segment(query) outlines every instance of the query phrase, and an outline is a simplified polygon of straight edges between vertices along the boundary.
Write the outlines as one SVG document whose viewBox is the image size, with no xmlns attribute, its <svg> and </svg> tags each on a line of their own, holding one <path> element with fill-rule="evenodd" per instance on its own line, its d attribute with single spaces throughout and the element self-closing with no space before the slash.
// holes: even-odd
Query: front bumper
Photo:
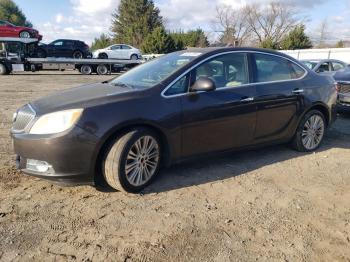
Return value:
<svg viewBox="0 0 350 262">
<path fill-rule="evenodd" d="M 77 126 L 68 131 L 53 135 L 35 135 L 23 133 L 18 134 L 12 133 L 14 149 L 17 156 L 17 167 L 24 173 L 33 176 L 47 179 L 66 184 L 94 184 L 94 179 L 95 167 L 94 154 L 97 142 L 97 138 Z M 38 172 L 28 167 L 27 162 L 29 159 L 36 160 L 48 163 L 50 167 L 46 172 Z"/>
</svg>

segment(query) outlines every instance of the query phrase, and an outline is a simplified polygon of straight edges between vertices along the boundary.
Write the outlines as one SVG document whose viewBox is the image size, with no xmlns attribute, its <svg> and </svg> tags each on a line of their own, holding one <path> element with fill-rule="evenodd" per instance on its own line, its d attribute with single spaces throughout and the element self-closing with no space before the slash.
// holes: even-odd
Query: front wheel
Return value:
<svg viewBox="0 0 350 262">
<path fill-rule="evenodd" d="M 140 191 L 153 181 L 159 171 L 161 154 L 161 146 L 158 137 L 151 130 L 140 128 L 125 134 L 115 141 L 107 152 L 103 165 L 103 174 L 106 181 L 111 187 L 117 190 L 131 193 L 135 193 Z"/>
<path fill-rule="evenodd" d="M 313 110 L 307 113 L 306 113 L 299 125 L 292 143 L 293 147 L 297 150 L 303 152 L 310 152 L 315 150 L 319 147 L 323 140 L 326 128 L 326 123 L 324 115 L 320 111 L 316 110 Z"/>
<path fill-rule="evenodd" d="M 136 54 L 132 54 L 134 55 L 131 55 L 130 59 L 134 61 L 137 60 L 138 60 L 138 56 Z"/>
<path fill-rule="evenodd" d="M 29 32 L 27 31 L 22 31 L 21 33 L 20 31 L 19 37 L 22 38 L 30 38 L 31 37 Z"/>
</svg>

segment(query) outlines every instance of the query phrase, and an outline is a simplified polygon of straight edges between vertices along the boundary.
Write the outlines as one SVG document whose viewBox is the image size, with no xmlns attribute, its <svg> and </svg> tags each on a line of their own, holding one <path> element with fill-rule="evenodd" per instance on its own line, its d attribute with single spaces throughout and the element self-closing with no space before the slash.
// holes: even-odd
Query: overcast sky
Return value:
<svg viewBox="0 0 350 262">
<path fill-rule="evenodd" d="M 44 36 L 43 42 L 49 42 L 58 38 L 67 38 L 84 40 L 90 45 L 93 39 L 103 33 L 108 33 L 111 20 L 111 12 L 118 7 L 119 0 L 62 0 L 58 1 L 44 0 L 14 0 L 22 9 L 27 17 Z M 180 28 L 186 30 L 200 27 L 206 31 L 212 39 L 213 21 L 215 15 L 215 6 L 225 4 L 230 5 L 236 8 L 247 3 L 256 2 L 269 2 L 266 0 L 255 1 L 249 0 L 156 0 L 155 3 L 160 9 L 166 23 L 167 29 L 175 30 Z M 300 10 L 300 15 L 306 18 L 306 24 L 308 32 L 311 36 L 316 36 L 320 23 L 327 18 L 329 35 L 331 41 L 336 41 L 341 39 L 350 40 L 350 0 L 334 0 L 330 1 L 320 0 L 296 0 L 290 2 Z M 282 0 L 286 2 L 289 0 Z"/>
</svg>

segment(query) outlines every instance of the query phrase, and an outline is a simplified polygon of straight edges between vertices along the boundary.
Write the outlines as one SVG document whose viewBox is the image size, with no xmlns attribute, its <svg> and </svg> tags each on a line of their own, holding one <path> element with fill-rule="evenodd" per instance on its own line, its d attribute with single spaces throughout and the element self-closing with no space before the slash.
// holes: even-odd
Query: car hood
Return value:
<svg viewBox="0 0 350 262">
<path fill-rule="evenodd" d="M 70 109 L 77 108 L 85 108 L 94 106 L 105 103 L 113 102 L 130 98 L 131 93 L 139 92 L 135 89 L 111 85 L 107 83 L 95 83 L 69 89 L 55 93 L 32 102 L 30 103 L 38 115 L 41 115 L 57 111 Z"/>
</svg>

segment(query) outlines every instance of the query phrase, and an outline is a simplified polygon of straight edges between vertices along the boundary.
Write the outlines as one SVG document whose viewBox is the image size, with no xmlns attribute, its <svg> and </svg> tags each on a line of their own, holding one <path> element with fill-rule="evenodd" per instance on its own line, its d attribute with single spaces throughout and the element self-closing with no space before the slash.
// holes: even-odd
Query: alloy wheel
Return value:
<svg viewBox="0 0 350 262">
<path fill-rule="evenodd" d="M 314 114 L 316 115 L 312 115 L 305 123 L 304 126 L 302 133 L 302 142 L 304 147 L 308 150 L 313 150 L 317 148 L 321 142 L 323 138 L 325 130 L 325 124 L 323 119 L 321 116 Z"/>
<path fill-rule="evenodd" d="M 153 137 L 149 136 L 143 136 L 136 141 L 131 147 L 128 153 L 125 165 L 125 171 L 126 177 L 129 183 L 134 186 L 141 186 L 147 183 L 152 177 L 156 172 L 159 161 L 159 147 L 157 141 Z"/>
</svg>

